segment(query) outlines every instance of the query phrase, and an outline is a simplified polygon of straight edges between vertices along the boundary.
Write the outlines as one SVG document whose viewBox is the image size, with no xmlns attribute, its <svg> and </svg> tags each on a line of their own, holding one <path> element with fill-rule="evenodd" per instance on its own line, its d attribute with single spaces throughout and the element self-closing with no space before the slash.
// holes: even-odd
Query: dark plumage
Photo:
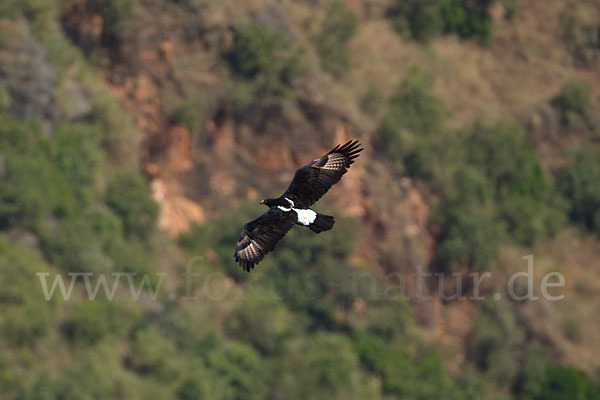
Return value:
<svg viewBox="0 0 600 400">
<path fill-rule="evenodd" d="M 335 222 L 332 216 L 319 214 L 308 208 L 323 196 L 343 176 L 362 150 L 358 141 L 349 141 L 343 145 L 338 145 L 319 159 L 314 160 L 297 170 L 290 185 L 283 195 L 276 199 L 266 199 L 260 202 L 269 207 L 268 211 L 259 217 L 245 225 L 239 237 L 234 255 L 235 260 L 244 270 L 248 271 L 261 261 L 267 253 L 273 250 L 279 241 L 291 228 L 295 224 L 305 225 L 314 232 L 319 233 L 331 229 Z"/>
</svg>

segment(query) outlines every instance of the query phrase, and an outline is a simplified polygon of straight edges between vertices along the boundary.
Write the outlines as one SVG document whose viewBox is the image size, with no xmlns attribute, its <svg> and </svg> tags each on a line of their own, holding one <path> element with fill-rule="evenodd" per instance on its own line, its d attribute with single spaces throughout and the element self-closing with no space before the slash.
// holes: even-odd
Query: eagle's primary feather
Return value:
<svg viewBox="0 0 600 400">
<path fill-rule="evenodd" d="M 235 259 L 244 270 L 248 271 L 251 269 L 263 259 L 264 255 L 273 250 L 278 242 L 292 227 L 298 221 L 293 213 L 283 211 L 277 207 L 271 207 L 267 212 L 245 225 L 239 237 L 234 255 Z"/>
<path fill-rule="evenodd" d="M 325 194 L 343 176 L 362 150 L 358 141 L 349 141 L 343 145 L 339 145 L 323 156 L 298 169 L 290 185 L 284 194 L 276 199 L 268 199 L 260 202 L 270 207 L 268 211 L 259 217 L 245 225 L 240 234 L 234 254 L 234 258 L 244 270 L 249 271 L 264 258 L 265 253 L 271 252 L 294 224 L 299 224 L 309 227 L 313 232 L 318 233 L 331 229 L 334 223 L 333 217 L 316 213 L 308 208 Z"/>
<path fill-rule="evenodd" d="M 346 172 L 362 150 L 358 141 L 350 141 L 341 146 L 337 146 L 328 153 L 318 159 L 312 161 L 305 166 L 297 170 L 293 179 L 284 196 L 295 197 L 302 200 L 304 206 L 309 207 L 322 197 L 335 183 L 337 183 Z"/>
</svg>

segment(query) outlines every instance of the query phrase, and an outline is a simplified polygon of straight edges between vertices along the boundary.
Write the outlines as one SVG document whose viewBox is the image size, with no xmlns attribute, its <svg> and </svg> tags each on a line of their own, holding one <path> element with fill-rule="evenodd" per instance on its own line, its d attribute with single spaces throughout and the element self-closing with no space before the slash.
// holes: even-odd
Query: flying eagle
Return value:
<svg viewBox="0 0 600 400">
<path fill-rule="evenodd" d="M 270 208 L 267 212 L 245 225 L 238 239 L 234 256 L 235 260 L 244 270 L 249 271 L 263 259 L 264 255 L 273 250 L 286 233 L 296 224 L 305 226 L 317 233 L 329 230 L 334 226 L 334 217 L 317 213 L 309 208 L 327 192 L 329 188 L 339 181 L 363 149 L 357 140 L 337 146 L 320 158 L 314 160 L 297 170 L 290 185 L 283 195 L 276 199 L 266 199 L 259 202 Z"/>
</svg>

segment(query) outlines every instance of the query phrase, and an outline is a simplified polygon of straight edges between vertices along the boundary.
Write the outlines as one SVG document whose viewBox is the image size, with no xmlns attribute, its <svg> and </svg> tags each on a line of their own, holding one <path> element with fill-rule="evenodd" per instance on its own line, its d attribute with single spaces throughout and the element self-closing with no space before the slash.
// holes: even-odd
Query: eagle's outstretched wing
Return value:
<svg viewBox="0 0 600 400">
<path fill-rule="evenodd" d="M 329 188 L 339 181 L 362 150 L 357 139 L 356 141 L 349 141 L 343 145 L 338 145 L 325 155 L 311 162 L 305 166 L 297 170 L 293 179 L 284 196 L 292 194 L 295 198 L 303 201 L 303 205 L 307 207 L 313 204 L 327 192 Z"/>
<path fill-rule="evenodd" d="M 234 256 L 235 260 L 244 270 L 249 271 L 262 260 L 265 254 L 275 249 L 276 245 L 285 235 L 297 221 L 297 214 L 292 211 L 283 211 L 276 207 L 271 207 L 267 212 L 245 225 L 238 239 Z"/>
</svg>

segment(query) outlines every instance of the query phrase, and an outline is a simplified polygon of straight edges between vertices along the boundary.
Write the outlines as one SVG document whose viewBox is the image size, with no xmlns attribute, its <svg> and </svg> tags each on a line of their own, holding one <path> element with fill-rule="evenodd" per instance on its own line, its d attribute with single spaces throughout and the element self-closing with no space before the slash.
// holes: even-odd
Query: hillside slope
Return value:
<svg viewBox="0 0 600 400">
<path fill-rule="evenodd" d="M 0 387 L 8 398 L 181 398 L 382 398 L 531 399 L 572 398 L 574 386 L 585 399 L 598 398 L 600 375 L 600 317 L 600 210 L 600 147 L 600 3 L 596 1 L 461 1 L 325 0 L 321 1 L 73 0 L 42 2 L 31 0 L 0 5 L 0 178 L 0 303 L 8 310 L 0 319 Z M 317 237 L 294 231 L 251 275 L 239 270 L 230 255 L 241 224 L 263 211 L 257 201 L 281 194 L 297 168 L 340 143 L 357 137 L 366 149 L 347 175 L 315 208 L 336 216 L 336 230 Z M 47 301 L 27 287 L 39 287 L 39 271 L 55 275 L 76 272 L 104 273 L 112 284 L 119 272 L 150 276 L 154 286 L 167 274 L 157 299 L 146 289 L 135 302 L 123 281 L 116 287 L 116 299 L 86 300 L 86 284 L 76 283 L 73 299 Z M 526 255 L 534 255 L 534 301 L 509 301 L 505 291 L 511 275 L 527 270 Z M 564 300 L 552 301 L 539 296 L 545 274 L 560 272 L 566 284 L 551 293 L 564 294 Z M 486 301 L 464 301 L 446 297 L 461 288 L 467 297 L 476 290 L 469 274 L 491 273 L 479 289 Z M 184 272 L 197 267 L 203 280 L 190 287 Z M 436 274 L 421 288 L 418 273 Z M 421 289 L 432 299 L 419 300 Z"/>
</svg>

